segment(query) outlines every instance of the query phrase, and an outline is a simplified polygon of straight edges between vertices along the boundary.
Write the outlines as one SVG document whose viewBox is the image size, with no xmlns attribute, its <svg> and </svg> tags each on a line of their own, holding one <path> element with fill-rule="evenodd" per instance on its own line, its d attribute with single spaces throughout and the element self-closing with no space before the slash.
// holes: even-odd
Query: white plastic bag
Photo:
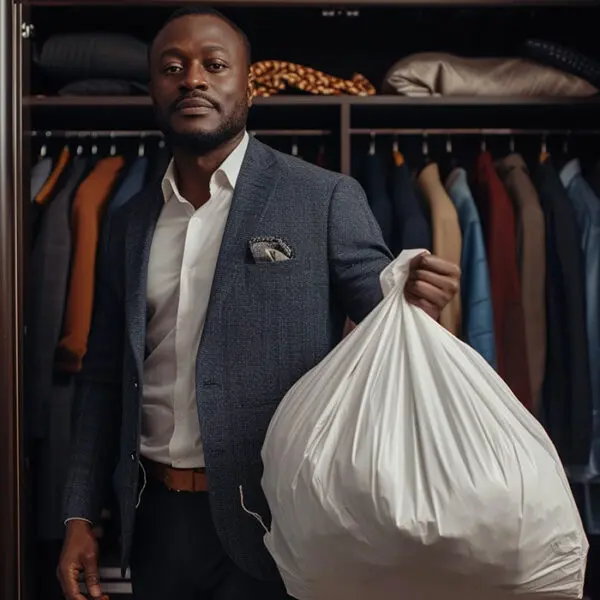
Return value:
<svg viewBox="0 0 600 600">
<path fill-rule="evenodd" d="M 494 600 L 518 595 L 526 597 L 581 598 L 588 544 L 559 456 L 545 432 L 483 358 L 420 311 L 406 302 L 403 291 L 410 260 L 422 251 L 405 251 L 381 274 L 385 299 L 346 339 L 289 391 L 272 419 L 262 453 L 264 465 L 263 488 L 274 518 L 264 542 L 278 565 L 289 594 L 301 600 Z"/>
</svg>

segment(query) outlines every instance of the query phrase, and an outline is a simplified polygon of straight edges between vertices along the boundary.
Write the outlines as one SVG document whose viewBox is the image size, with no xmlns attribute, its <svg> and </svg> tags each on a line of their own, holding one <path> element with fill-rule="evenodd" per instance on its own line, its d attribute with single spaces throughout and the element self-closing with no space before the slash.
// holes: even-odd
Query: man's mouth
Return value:
<svg viewBox="0 0 600 600">
<path fill-rule="evenodd" d="M 201 98 L 186 98 L 176 104 L 176 111 L 185 114 L 204 114 L 209 111 L 215 109 L 214 105 L 206 100 Z"/>
</svg>

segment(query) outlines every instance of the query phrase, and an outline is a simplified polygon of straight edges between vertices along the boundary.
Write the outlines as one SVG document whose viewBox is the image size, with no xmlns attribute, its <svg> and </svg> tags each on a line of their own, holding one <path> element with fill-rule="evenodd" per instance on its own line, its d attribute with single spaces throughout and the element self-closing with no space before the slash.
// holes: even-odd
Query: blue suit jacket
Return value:
<svg viewBox="0 0 600 600">
<path fill-rule="evenodd" d="M 282 397 L 298 379 L 321 360 L 340 341 L 346 314 L 357 322 L 364 318 L 382 298 L 378 275 L 391 259 L 361 186 L 349 177 L 329 172 L 273 150 L 252 138 L 237 182 L 217 264 L 204 331 L 197 356 L 197 404 L 202 433 L 214 521 L 225 550 L 242 569 L 259 579 L 277 578 L 277 571 L 263 544 L 263 532 L 259 524 L 241 508 L 239 489 L 243 485 L 245 507 L 267 517 L 269 512 L 261 487 L 262 466 L 260 452 L 269 422 Z M 158 182 L 113 213 L 100 249 L 94 317 L 78 395 L 73 450 L 65 496 L 65 517 L 98 518 L 104 491 L 112 476 L 120 510 L 123 568 L 129 560 L 139 483 L 138 457 L 146 324 L 146 288 L 149 253 L 156 221 L 164 203 Z M 296 251 L 293 260 L 278 263 L 254 264 L 247 245 L 251 237 L 264 235 L 280 236 Z"/>
</svg>

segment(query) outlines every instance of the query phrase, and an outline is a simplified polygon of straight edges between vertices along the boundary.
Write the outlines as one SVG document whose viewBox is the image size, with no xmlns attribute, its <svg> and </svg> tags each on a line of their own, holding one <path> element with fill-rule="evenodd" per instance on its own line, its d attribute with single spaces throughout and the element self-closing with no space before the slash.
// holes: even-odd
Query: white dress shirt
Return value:
<svg viewBox="0 0 600 600">
<path fill-rule="evenodd" d="M 171 161 L 162 181 L 162 189 L 165 201 L 154 233 L 149 259 L 147 289 L 148 319 L 146 333 L 146 358 L 144 364 L 141 445 L 141 455 L 149 459 L 178 468 L 196 468 L 204 466 L 204 457 L 196 399 L 196 357 L 203 330 L 216 264 L 235 186 L 248 144 L 248 133 L 212 176 L 210 182 L 210 199 L 197 210 L 180 194 L 176 181 L 174 165 Z"/>
</svg>

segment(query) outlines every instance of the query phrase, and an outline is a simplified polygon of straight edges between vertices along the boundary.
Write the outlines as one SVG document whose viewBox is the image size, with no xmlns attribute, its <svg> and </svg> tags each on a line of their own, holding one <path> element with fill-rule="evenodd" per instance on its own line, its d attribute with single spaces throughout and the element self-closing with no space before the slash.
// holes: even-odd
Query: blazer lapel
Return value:
<svg viewBox="0 0 600 600">
<path fill-rule="evenodd" d="M 248 241 L 251 236 L 256 234 L 256 229 L 275 190 L 279 174 L 277 169 L 271 168 L 274 162 L 273 150 L 251 137 L 237 181 L 228 218 L 225 229 L 215 271 L 202 340 L 211 334 L 213 327 L 218 325 L 221 307 L 244 264 L 248 247 Z"/>
<path fill-rule="evenodd" d="M 146 292 L 149 256 L 154 232 L 164 201 L 160 185 L 157 185 L 154 189 L 140 198 L 130 217 L 128 222 L 126 242 L 126 264 L 125 268 L 126 284 L 126 327 L 139 374 L 142 372 L 145 350 L 146 316 L 146 306 L 147 296 Z"/>
</svg>

